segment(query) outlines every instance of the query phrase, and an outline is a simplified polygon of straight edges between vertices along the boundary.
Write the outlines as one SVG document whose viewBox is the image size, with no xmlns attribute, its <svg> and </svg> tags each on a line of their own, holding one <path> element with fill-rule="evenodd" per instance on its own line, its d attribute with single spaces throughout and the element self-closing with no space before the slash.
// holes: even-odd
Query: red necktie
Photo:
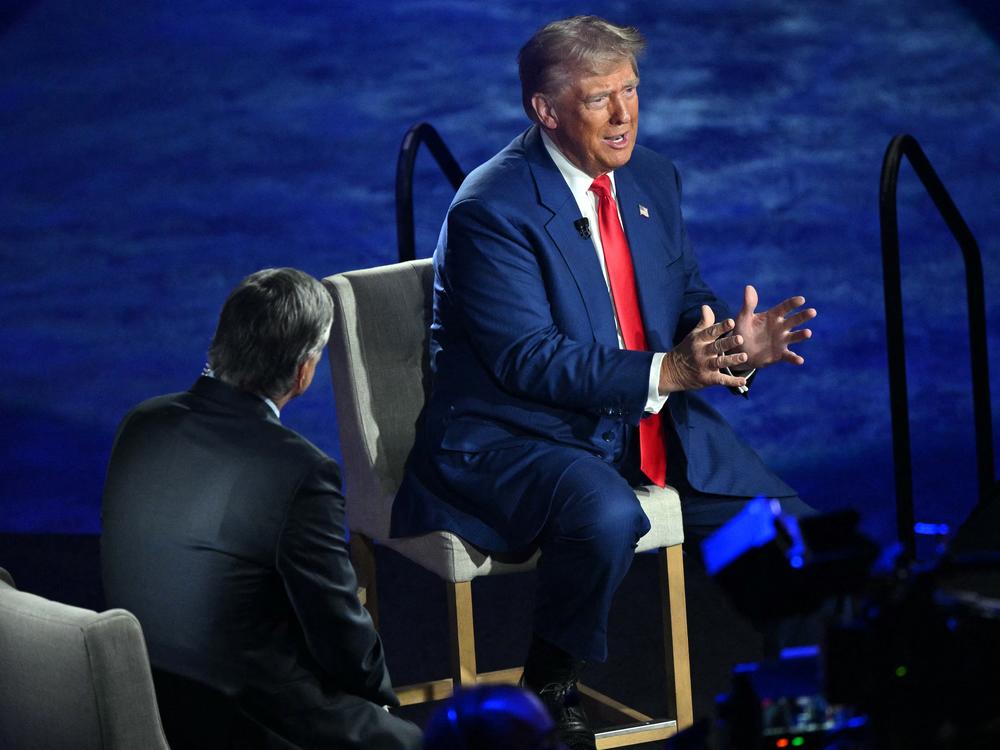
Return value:
<svg viewBox="0 0 1000 750">
<path fill-rule="evenodd" d="M 643 323 L 638 303 L 634 269 L 629 248 L 612 194 L 609 177 L 605 174 L 595 179 L 590 189 L 598 198 L 598 224 L 613 301 L 625 346 L 629 350 L 648 350 Z M 645 416 L 640 422 L 639 429 L 641 471 L 655 484 L 662 487 L 666 482 L 666 451 L 660 413 Z"/>
</svg>

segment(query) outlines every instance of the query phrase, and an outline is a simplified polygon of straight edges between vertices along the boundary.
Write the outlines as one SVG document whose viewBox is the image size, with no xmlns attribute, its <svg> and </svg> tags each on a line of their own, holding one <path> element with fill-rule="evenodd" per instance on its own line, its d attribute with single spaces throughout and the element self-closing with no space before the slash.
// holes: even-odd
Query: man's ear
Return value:
<svg viewBox="0 0 1000 750">
<path fill-rule="evenodd" d="M 540 124 L 548 130 L 555 130 L 558 126 L 558 119 L 550 98 L 541 93 L 537 93 L 532 96 L 531 103 Z"/>
<path fill-rule="evenodd" d="M 300 394 L 304 392 L 308 386 L 310 380 L 309 367 L 309 360 L 305 359 L 297 368 L 295 384 L 295 390 Z"/>
<path fill-rule="evenodd" d="M 298 367 L 293 391 L 294 395 L 300 395 L 308 389 L 312 382 L 319 359 L 319 355 L 315 357 L 310 357 L 303 361 Z"/>
</svg>

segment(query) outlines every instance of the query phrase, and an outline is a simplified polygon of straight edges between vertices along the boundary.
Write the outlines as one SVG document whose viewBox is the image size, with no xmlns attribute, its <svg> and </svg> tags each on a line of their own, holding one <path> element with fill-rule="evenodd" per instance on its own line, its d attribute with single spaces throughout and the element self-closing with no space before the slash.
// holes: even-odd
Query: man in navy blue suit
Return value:
<svg viewBox="0 0 1000 750">
<path fill-rule="evenodd" d="M 681 492 L 687 530 L 717 527 L 759 493 L 776 498 L 792 513 L 808 508 L 693 390 L 720 385 L 745 394 L 755 371 L 779 361 L 803 363 L 788 347 L 812 335 L 800 326 L 816 315 L 796 296 L 765 312 L 756 312 L 757 292 L 747 285 L 741 310 L 734 319 L 701 278 L 681 217 L 679 177 L 673 163 L 636 144 L 639 78 L 636 60 L 645 43 L 637 31 L 588 16 L 555 22 L 539 30 L 519 53 L 523 105 L 534 124 L 501 152 L 469 175 L 452 203 L 434 256 L 435 280 L 431 352 L 433 385 L 393 513 L 393 534 L 403 536 L 446 528 L 492 553 L 514 555 L 541 549 L 533 641 L 525 664 L 524 683 L 540 693 L 560 724 L 567 747 L 594 747 L 594 737 L 571 697 L 581 662 L 606 659 L 606 624 L 611 598 L 629 566 L 636 542 L 650 527 L 631 487 L 666 481 Z"/>
</svg>

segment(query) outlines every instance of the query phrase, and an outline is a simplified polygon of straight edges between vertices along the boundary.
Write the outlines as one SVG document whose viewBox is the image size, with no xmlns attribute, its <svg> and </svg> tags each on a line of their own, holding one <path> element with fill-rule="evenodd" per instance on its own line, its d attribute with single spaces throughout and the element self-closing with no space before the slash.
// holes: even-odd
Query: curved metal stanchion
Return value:
<svg viewBox="0 0 1000 750">
<path fill-rule="evenodd" d="M 961 249 L 965 265 L 972 374 L 979 502 L 984 503 L 992 491 L 995 481 L 983 273 L 979 248 L 968 226 L 915 138 L 905 134 L 892 138 L 884 156 L 880 181 L 879 202 L 892 422 L 898 533 L 900 541 L 911 559 L 915 556 L 915 545 L 912 468 L 906 371 L 896 191 L 902 157 L 907 158 Z"/>
<path fill-rule="evenodd" d="M 395 192 L 398 253 L 400 262 L 415 259 L 415 238 L 413 208 L 413 175 L 417 155 L 421 142 L 425 144 L 445 176 L 456 191 L 464 180 L 465 174 L 435 129 L 429 124 L 425 122 L 411 127 L 403 137 L 397 163 Z"/>
</svg>

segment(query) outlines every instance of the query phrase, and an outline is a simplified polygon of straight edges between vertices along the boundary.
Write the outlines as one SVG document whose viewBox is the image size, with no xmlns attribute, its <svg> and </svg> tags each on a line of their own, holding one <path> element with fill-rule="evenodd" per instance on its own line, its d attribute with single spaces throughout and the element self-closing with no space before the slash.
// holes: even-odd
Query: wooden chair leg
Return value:
<svg viewBox="0 0 1000 750">
<path fill-rule="evenodd" d="M 447 582 L 447 592 L 451 655 L 451 663 L 453 684 L 456 689 L 460 687 L 470 687 L 476 684 L 477 673 L 471 589 L 471 580 L 459 583 Z"/>
<path fill-rule="evenodd" d="M 683 557 L 682 544 L 659 549 L 661 588 L 664 608 L 663 619 L 664 642 L 667 670 L 672 676 L 674 688 L 674 703 L 678 731 L 682 731 L 693 724 L 693 705 L 689 654 Z"/>
<path fill-rule="evenodd" d="M 359 585 L 358 596 L 370 615 L 374 626 L 378 630 L 379 622 L 376 577 L 374 543 L 370 538 L 352 531 L 350 538 L 350 557 L 357 576 Z"/>
</svg>

